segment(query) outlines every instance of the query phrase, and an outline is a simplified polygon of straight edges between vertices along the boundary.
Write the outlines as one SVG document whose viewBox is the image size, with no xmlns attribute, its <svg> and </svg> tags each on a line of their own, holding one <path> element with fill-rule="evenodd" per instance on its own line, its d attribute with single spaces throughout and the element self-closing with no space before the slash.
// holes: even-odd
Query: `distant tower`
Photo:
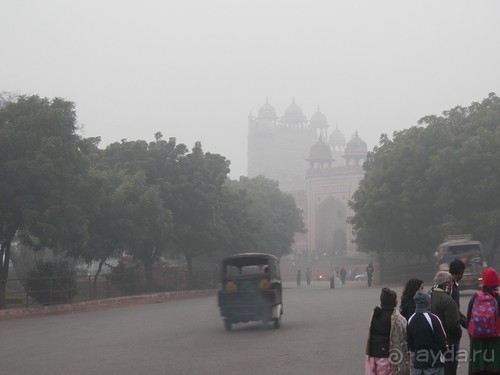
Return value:
<svg viewBox="0 0 500 375">
<path fill-rule="evenodd" d="M 352 227 L 348 222 L 348 217 L 354 215 L 348 204 L 364 175 L 362 166 L 367 154 L 367 145 L 356 132 L 348 143 L 338 126 L 328 135 L 329 124 L 326 117 L 318 108 L 309 121 L 293 98 L 292 102 L 285 110 L 281 118 L 266 97 L 266 101 L 255 117 L 250 113 L 248 120 L 248 177 L 262 175 L 278 182 L 280 189 L 292 195 L 297 205 L 303 212 L 307 233 L 296 235 L 294 246 L 297 250 L 312 252 L 316 251 L 334 256 L 343 255 L 355 252 L 356 248 L 353 242 Z"/>
<path fill-rule="evenodd" d="M 271 179 L 278 181 L 281 190 L 289 192 L 299 190 L 304 191 L 306 162 L 310 145 L 317 140 L 315 132 L 309 125 L 306 117 L 293 98 L 291 105 L 287 107 L 283 116 L 278 121 L 275 109 L 267 101 L 259 110 L 259 115 L 255 118 L 249 116 L 248 133 L 248 177 L 254 177 L 261 174 Z"/>
<path fill-rule="evenodd" d="M 249 177 L 254 177 L 262 174 L 268 177 L 266 167 L 268 158 L 275 145 L 275 137 L 277 121 L 276 111 L 269 103 L 266 97 L 266 103 L 258 110 L 258 115 L 255 119 L 250 113 L 248 120 L 248 145 L 247 152 L 248 168 L 247 172 Z"/>
</svg>

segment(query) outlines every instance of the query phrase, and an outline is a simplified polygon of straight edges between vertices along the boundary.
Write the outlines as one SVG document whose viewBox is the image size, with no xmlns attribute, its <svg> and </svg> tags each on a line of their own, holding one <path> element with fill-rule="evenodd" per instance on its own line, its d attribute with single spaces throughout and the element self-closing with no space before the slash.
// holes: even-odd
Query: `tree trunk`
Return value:
<svg viewBox="0 0 500 375">
<path fill-rule="evenodd" d="M 0 309 L 4 309 L 7 307 L 6 298 L 6 290 L 7 282 L 9 267 L 10 258 L 11 240 L 6 240 L 1 243 L 0 249 Z"/>
<path fill-rule="evenodd" d="M 98 268 L 95 275 L 94 276 L 93 281 L 93 285 L 92 298 L 95 298 L 97 287 L 97 283 L 98 277 L 106 260 L 107 259 L 104 259 L 100 260 Z"/>
</svg>

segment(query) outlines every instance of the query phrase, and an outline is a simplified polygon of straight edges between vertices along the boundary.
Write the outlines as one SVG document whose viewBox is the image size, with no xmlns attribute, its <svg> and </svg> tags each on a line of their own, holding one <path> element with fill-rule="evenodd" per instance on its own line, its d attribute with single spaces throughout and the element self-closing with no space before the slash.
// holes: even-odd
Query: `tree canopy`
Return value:
<svg viewBox="0 0 500 375">
<path fill-rule="evenodd" d="M 4 307 L 12 241 L 23 241 L 18 250 L 50 249 L 54 254 L 76 258 L 87 263 L 99 262 L 98 274 L 106 260 L 127 255 L 143 265 L 145 279 L 150 286 L 153 280 L 153 265 L 165 257 L 172 259 L 184 258 L 190 275 L 194 259 L 204 257 L 217 264 L 222 256 L 245 251 L 260 251 L 282 256 L 290 252 L 295 232 L 304 230 L 301 215 L 292 197 L 280 191 L 276 182 L 260 177 L 231 182 L 228 177 L 230 162 L 222 155 L 205 152 L 198 141 L 191 150 L 172 137 L 167 140 L 158 132 L 151 143 L 143 140 L 114 142 L 103 149 L 99 148 L 100 137 L 84 138 L 79 134 L 74 103 L 59 98 L 49 99 L 36 96 L 9 96 L 2 93 L 0 107 L 0 308 Z"/>
<path fill-rule="evenodd" d="M 50 100 L 36 96 L 21 96 L 14 102 L 7 102 L 0 111 L 0 266 L 0 308 L 3 306 L 6 280 L 8 275 L 11 242 L 17 234 L 21 236 L 24 242 L 36 247 L 47 246 L 58 252 L 69 248 L 81 249 L 87 238 L 87 223 L 82 207 L 86 206 L 81 198 L 86 196 L 84 182 L 88 167 L 87 159 L 81 151 L 82 141 L 77 132 L 74 104 L 58 98 Z"/>
<path fill-rule="evenodd" d="M 491 244 L 488 256 L 491 262 L 497 249 L 500 218 L 500 198 L 498 194 L 500 186 L 500 99 L 492 93 L 480 103 L 473 103 L 468 107 L 458 106 L 444 112 L 442 116 L 427 116 L 421 119 L 419 125 L 394 133 L 392 141 L 385 135 L 381 136 L 379 144 L 368 156 L 364 167 L 366 174 L 350 203 L 355 213 L 351 220 L 356 236 L 357 245 L 361 250 L 381 252 L 394 251 L 419 254 L 429 257 L 445 236 L 451 234 L 471 233 L 478 239 Z"/>
</svg>

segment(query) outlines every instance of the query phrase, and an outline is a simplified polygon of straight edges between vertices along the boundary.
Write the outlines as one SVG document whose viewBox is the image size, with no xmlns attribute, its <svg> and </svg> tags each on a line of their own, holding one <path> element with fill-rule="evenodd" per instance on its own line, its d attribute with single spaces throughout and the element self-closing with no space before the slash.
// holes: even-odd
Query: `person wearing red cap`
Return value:
<svg viewBox="0 0 500 375">
<path fill-rule="evenodd" d="M 482 277 L 483 284 L 482 289 L 474 294 L 469 302 L 467 314 L 467 323 L 470 339 L 469 362 L 469 374 L 500 374 L 500 297 L 498 287 L 500 283 L 500 279 L 498 274 L 492 267 L 488 267 L 483 270 Z M 481 328 L 481 322 L 476 325 L 476 321 L 489 315 L 485 313 L 481 317 L 481 313 L 477 313 L 480 303 L 474 304 L 476 300 L 486 300 L 495 312 L 496 317 L 491 318 L 495 320 L 488 326 L 493 327 L 493 334 L 477 334 L 477 330 Z M 484 312 L 485 308 L 479 308 Z"/>
</svg>

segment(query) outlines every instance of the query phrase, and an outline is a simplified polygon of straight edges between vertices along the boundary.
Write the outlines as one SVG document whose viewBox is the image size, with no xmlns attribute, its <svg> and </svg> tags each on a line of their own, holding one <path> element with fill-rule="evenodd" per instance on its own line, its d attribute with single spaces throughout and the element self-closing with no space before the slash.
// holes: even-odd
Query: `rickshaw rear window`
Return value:
<svg viewBox="0 0 500 375">
<path fill-rule="evenodd" d="M 265 265 L 250 265 L 244 266 L 240 268 L 237 267 L 232 265 L 227 265 L 226 268 L 225 274 L 228 276 L 240 276 L 251 275 L 260 274 L 264 272 L 265 272 Z"/>
</svg>

